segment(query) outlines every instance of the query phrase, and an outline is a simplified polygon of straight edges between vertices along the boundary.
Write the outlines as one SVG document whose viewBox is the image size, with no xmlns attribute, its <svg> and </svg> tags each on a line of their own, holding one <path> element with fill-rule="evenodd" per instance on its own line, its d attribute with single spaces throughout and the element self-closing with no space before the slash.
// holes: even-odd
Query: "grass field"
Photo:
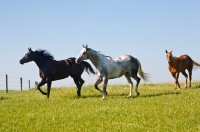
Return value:
<svg viewBox="0 0 200 132">
<path fill-rule="evenodd" d="M 15 131 L 42 132 L 46 131 L 50 132 L 65 131 L 67 132 L 72 131 L 105 132 L 115 132 L 119 131 L 128 132 L 132 131 L 137 132 L 137 131 L 144 132 L 150 131 L 151 132 L 157 131 L 190 132 L 195 132 L 200 131 L 200 82 L 195 82 L 191 88 L 183 88 L 180 90 L 174 90 L 174 86 L 172 83 L 160 84 L 143 84 L 139 86 L 139 91 L 141 95 L 138 97 L 134 96 L 130 98 L 125 97 L 129 94 L 129 85 L 109 85 L 107 89 L 108 95 L 106 100 L 99 100 L 102 98 L 102 94 L 100 93 L 91 86 L 83 86 L 82 91 L 82 98 L 76 98 L 76 88 L 57 88 L 52 89 L 50 99 L 48 99 L 37 90 L 21 91 L 9 91 L 9 93 L 5 93 L 5 91 L 0 91 L 0 131 L 5 132 Z M 181 84 L 182 88 L 183 84 Z"/>
</svg>

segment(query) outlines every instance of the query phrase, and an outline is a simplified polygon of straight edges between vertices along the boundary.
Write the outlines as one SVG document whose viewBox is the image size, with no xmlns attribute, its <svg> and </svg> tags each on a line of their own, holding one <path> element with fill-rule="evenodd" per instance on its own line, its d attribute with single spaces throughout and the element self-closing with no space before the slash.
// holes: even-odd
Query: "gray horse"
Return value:
<svg viewBox="0 0 200 132">
<path fill-rule="evenodd" d="M 106 56 L 90 48 L 88 48 L 87 44 L 85 47 L 83 44 L 83 48 L 78 56 L 75 61 L 77 62 L 75 63 L 79 63 L 84 60 L 89 59 L 93 64 L 96 68 L 96 73 L 98 77 L 96 82 L 94 85 L 95 88 L 102 93 L 103 93 L 103 100 L 106 99 L 107 92 L 106 89 L 108 81 L 108 79 L 112 79 L 121 77 L 123 75 L 125 76 L 130 86 L 130 93 L 128 97 L 131 97 L 132 95 L 133 84 L 131 80 L 131 77 L 135 79 L 137 83 L 135 89 L 136 95 L 140 95 L 140 93 L 138 91 L 138 86 L 141 80 L 137 75 L 138 72 L 140 76 L 144 81 L 148 81 L 148 74 L 143 72 L 139 60 L 135 58 L 130 55 L 123 55 L 120 57 L 114 59 L 110 58 L 112 57 Z M 98 86 L 101 82 L 105 82 L 103 84 L 103 91 L 98 88 Z"/>
</svg>

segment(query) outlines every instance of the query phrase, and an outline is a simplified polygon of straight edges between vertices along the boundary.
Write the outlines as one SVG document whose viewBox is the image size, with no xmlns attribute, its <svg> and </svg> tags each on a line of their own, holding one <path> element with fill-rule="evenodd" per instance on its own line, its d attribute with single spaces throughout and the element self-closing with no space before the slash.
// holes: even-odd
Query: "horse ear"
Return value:
<svg viewBox="0 0 200 132">
<path fill-rule="evenodd" d="M 32 49 L 30 48 L 27 49 L 30 51 L 32 51 Z"/>
<path fill-rule="evenodd" d="M 83 47 L 84 48 L 85 48 L 84 44 Z"/>
<path fill-rule="evenodd" d="M 172 54 L 172 50 L 171 49 L 170 54 Z"/>
<path fill-rule="evenodd" d="M 88 49 L 88 46 L 87 43 L 85 48 Z"/>
<path fill-rule="evenodd" d="M 166 49 L 166 53 L 169 53 L 167 51 Z"/>
</svg>

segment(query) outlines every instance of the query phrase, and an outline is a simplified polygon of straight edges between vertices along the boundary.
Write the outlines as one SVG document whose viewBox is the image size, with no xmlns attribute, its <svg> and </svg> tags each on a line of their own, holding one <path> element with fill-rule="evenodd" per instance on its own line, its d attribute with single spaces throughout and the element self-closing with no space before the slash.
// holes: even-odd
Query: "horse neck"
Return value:
<svg viewBox="0 0 200 132">
<path fill-rule="evenodd" d="M 40 69 L 44 67 L 46 64 L 47 59 L 36 54 L 35 57 L 35 59 L 33 60 Z"/>
<path fill-rule="evenodd" d="M 174 67 L 176 66 L 177 62 L 176 58 L 172 56 L 172 63 L 170 65 Z"/>
<path fill-rule="evenodd" d="M 98 53 L 93 51 L 91 51 L 88 58 L 89 58 L 96 68 L 100 65 L 98 64 L 103 64 L 102 61 L 103 58 L 101 57 L 103 56 Z"/>
</svg>

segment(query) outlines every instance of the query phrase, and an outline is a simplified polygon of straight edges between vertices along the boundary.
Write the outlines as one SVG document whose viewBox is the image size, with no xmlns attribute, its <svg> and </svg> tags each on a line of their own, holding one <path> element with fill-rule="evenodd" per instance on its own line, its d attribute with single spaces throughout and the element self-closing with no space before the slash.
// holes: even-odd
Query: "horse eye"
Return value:
<svg viewBox="0 0 200 132">
<path fill-rule="evenodd" d="M 83 55 L 87 53 L 85 52 L 84 52 Z"/>
</svg>

